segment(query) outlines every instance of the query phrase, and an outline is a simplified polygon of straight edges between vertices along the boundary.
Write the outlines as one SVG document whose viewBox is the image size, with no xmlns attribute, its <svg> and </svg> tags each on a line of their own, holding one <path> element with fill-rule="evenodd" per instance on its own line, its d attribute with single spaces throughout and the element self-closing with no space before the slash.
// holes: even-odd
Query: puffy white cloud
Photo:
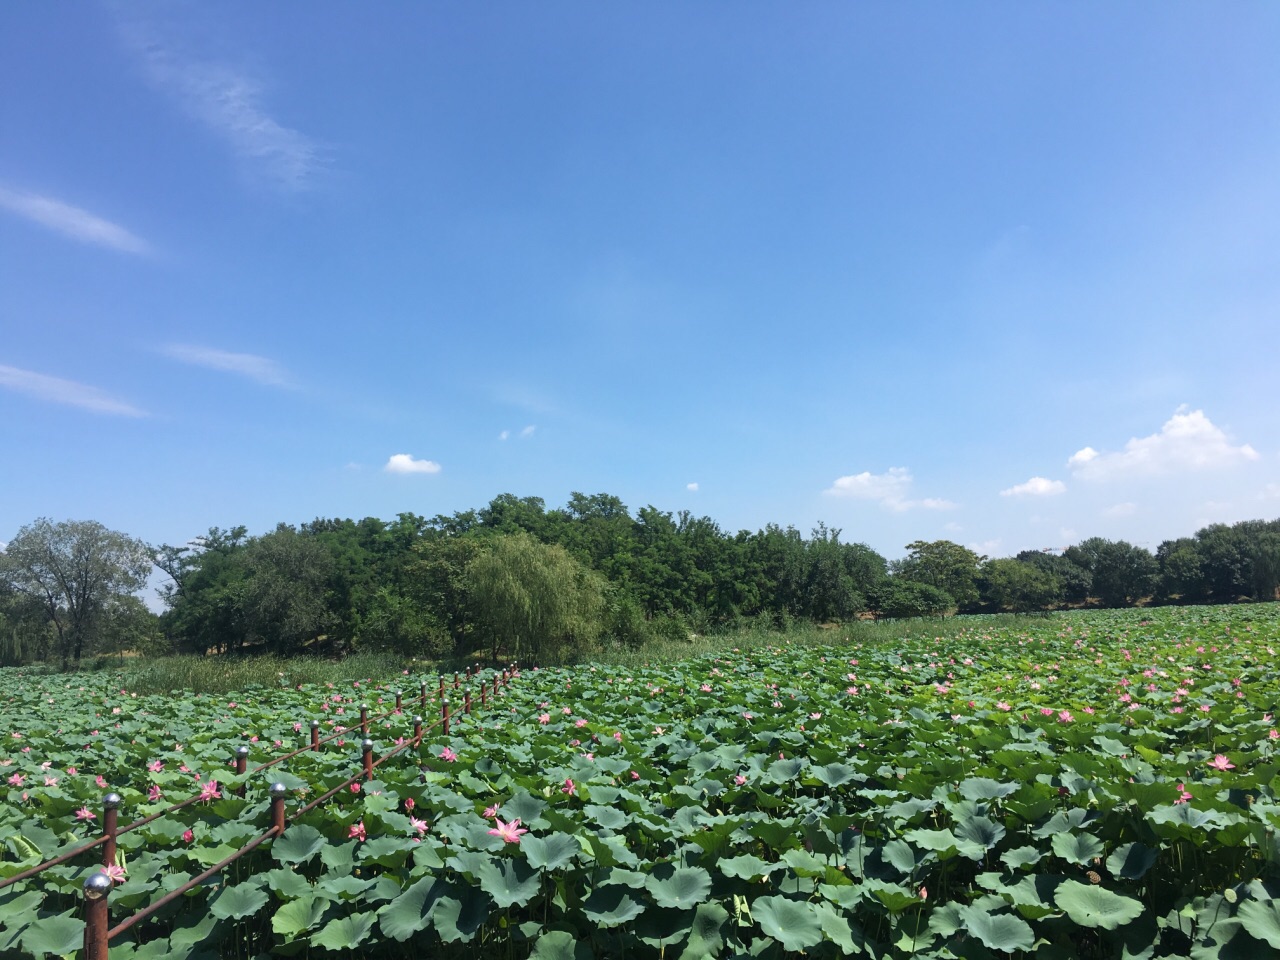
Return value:
<svg viewBox="0 0 1280 960">
<path fill-rule="evenodd" d="M 950 501 L 939 498 L 911 499 L 907 496 L 914 480 L 909 470 L 903 467 L 892 467 L 884 474 L 873 474 L 868 471 L 859 474 L 840 477 L 824 492 L 828 495 L 879 502 L 885 508 L 900 512 L 916 508 L 938 510 L 952 509 L 956 505 Z"/>
<path fill-rule="evenodd" d="M 403 474 L 434 474 L 441 472 L 441 465 L 433 461 L 416 459 L 409 454 L 400 453 L 391 456 L 383 468 L 385 472 Z"/>
<path fill-rule="evenodd" d="M 1132 475 L 1157 475 L 1238 465 L 1258 459 L 1258 454 L 1249 444 L 1233 445 L 1223 431 L 1211 422 L 1201 410 L 1187 411 L 1181 407 L 1162 427 L 1159 432 L 1146 437 L 1129 439 L 1122 451 L 1100 453 L 1091 447 L 1085 447 L 1069 458 L 1068 465 L 1076 476 L 1089 480 L 1103 480 Z"/>
<path fill-rule="evenodd" d="M 217 371 L 235 374 L 269 386 L 290 387 L 294 385 L 292 379 L 284 368 L 274 360 L 253 354 L 231 352 L 203 346 L 178 344 L 170 344 L 160 349 L 163 354 L 181 362 Z"/>
<path fill-rule="evenodd" d="M 534 435 L 537 428 L 536 425 L 528 425 L 521 430 L 520 435 L 521 438 L 528 438 Z"/>
<path fill-rule="evenodd" d="M 697 492 L 699 489 L 699 484 L 696 482 L 691 482 L 686 485 L 686 489 L 691 492 Z"/>
<path fill-rule="evenodd" d="M 1066 487 L 1063 482 L 1036 476 L 1023 483 L 1001 491 L 1001 496 L 1011 497 L 1042 496 L 1056 495 L 1065 492 Z"/>
<path fill-rule="evenodd" d="M 498 439 L 501 441 L 505 441 L 509 439 L 510 433 L 509 431 L 505 429 L 499 432 Z"/>
<path fill-rule="evenodd" d="M 108 248 L 119 252 L 142 254 L 148 252 L 148 245 L 126 229 L 79 208 L 50 197 L 0 188 L 0 206 L 48 229 L 78 241 Z"/>
<path fill-rule="evenodd" d="M 0 388 L 6 388 L 45 401 L 78 407 L 95 413 L 134 417 L 146 417 L 146 412 L 95 387 L 81 383 L 0 364 Z"/>
</svg>

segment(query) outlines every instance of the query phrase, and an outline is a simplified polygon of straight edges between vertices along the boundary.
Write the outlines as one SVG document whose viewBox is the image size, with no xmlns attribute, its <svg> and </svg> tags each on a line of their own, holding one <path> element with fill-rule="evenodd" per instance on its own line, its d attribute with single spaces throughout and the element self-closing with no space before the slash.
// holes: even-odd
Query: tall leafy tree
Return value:
<svg viewBox="0 0 1280 960">
<path fill-rule="evenodd" d="M 978 581 L 980 566 L 985 558 L 971 550 L 948 540 L 930 542 L 916 541 L 907 545 L 908 556 L 895 563 L 894 573 L 904 579 L 930 585 L 950 596 L 961 610 L 971 609 L 978 603 L 980 596 Z"/>
<path fill-rule="evenodd" d="M 1147 549 L 1122 541 L 1112 541 L 1095 536 L 1069 548 L 1065 554 L 1070 560 L 1088 571 L 1091 577 L 1093 594 L 1106 606 L 1121 606 L 1151 595 L 1156 588 L 1159 569 L 1154 556 Z"/>
<path fill-rule="evenodd" d="M 78 665 L 85 652 L 91 651 L 105 628 L 115 602 L 143 588 L 152 566 L 152 553 L 146 544 L 94 521 L 65 521 L 56 524 L 43 518 L 21 528 L 0 557 L 0 578 L 38 603 L 56 632 L 56 652 L 64 669 L 73 661 Z"/>
</svg>

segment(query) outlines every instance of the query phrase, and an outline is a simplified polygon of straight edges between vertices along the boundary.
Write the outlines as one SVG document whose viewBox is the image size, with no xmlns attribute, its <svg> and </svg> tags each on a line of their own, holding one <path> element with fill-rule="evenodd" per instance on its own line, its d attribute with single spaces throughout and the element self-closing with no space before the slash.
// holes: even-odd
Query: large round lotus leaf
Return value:
<svg viewBox="0 0 1280 960">
<path fill-rule="evenodd" d="M 1030 925 L 1020 918 L 1007 914 L 995 914 L 975 906 L 961 908 L 960 914 L 969 933 L 977 938 L 990 949 L 1006 952 L 1030 950 L 1035 939 Z"/>
<path fill-rule="evenodd" d="M 814 904 L 775 896 L 759 898 L 751 906 L 752 915 L 766 935 L 778 940 L 786 951 L 803 951 L 817 946 L 823 939 L 821 920 Z"/>
<path fill-rule="evenodd" d="M 611 927 L 628 922 L 641 914 L 644 910 L 644 904 L 638 896 L 625 886 L 617 885 L 611 885 L 596 888 L 582 904 L 583 914 L 594 923 L 607 927 Z"/>
<path fill-rule="evenodd" d="M 1140 843 L 1128 843 L 1115 850 L 1106 862 L 1107 868 L 1113 876 L 1126 879 L 1138 879 L 1145 875 L 1155 863 L 1158 857 L 1158 852 Z"/>
<path fill-rule="evenodd" d="M 298 824 L 289 828 L 284 835 L 272 840 L 271 850 L 276 859 L 288 863 L 300 863 L 309 860 L 327 844 L 323 835 L 317 828 L 306 824 Z"/>
<path fill-rule="evenodd" d="M 1241 904 L 1236 915 L 1246 932 L 1257 939 L 1264 940 L 1274 948 L 1280 949 L 1280 912 L 1274 900 L 1250 900 Z"/>
<path fill-rule="evenodd" d="M 1104 849 L 1102 842 L 1090 834 L 1084 833 L 1060 833 L 1053 837 L 1051 843 L 1054 853 L 1063 859 L 1074 864 L 1083 864 L 1101 856 Z"/>
<path fill-rule="evenodd" d="M 707 870 L 697 867 L 680 867 L 682 868 L 655 869 L 646 882 L 646 887 L 660 907 L 689 908 L 707 899 L 711 888 L 711 877 Z"/>
<path fill-rule="evenodd" d="M 530 955 L 531 960 L 590 960 L 592 952 L 587 943 L 565 931 L 552 931 L 543 934 L 538 938 Z"/>
<path fill-rule="evenodd" d="M 224 888 L 210 904 L 209 909 L 214 916 L 223 919 L 240 919 L 255 913 L 267 903 L 268 895 L 258 884 L 250 882 Z"/>
<path fill-rule="evenodd" d="M 1112 930 L 1131 921 L 1142 913 L 1142 904 L 1137 900 L 1114 893 L 1101 887 L 1070 880 L 1063 883 L 1056 892 L 1055 901 L 1058 907 L 1066 912 L 1070 919 L 1081 926 Z"/>
</svg>

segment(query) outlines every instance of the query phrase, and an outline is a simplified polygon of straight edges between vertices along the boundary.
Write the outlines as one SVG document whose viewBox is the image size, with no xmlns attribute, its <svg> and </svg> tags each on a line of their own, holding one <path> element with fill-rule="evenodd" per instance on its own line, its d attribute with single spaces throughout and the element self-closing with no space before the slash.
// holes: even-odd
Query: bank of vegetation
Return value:
<svg viewBox="0 0 1280 960">
<path fill-rule="evenodd" d="M 633 514 L 616 496 L 574 494 L 563 508 L 548 509 L 540 498 L 501 495 L 481 509 L 428 518 L 405 512 L 393 520 L 321 519 L 251 537 L 245 527 L 215 528 L 185 545 L 152 547 L 92 522 L 37 521 L 21 529 L 0 556 L 0 664 L 49 661 L 66 668 L 90 657 L 126 650 L 146 654 L 268 653 L 279 656 L 381 653 L 441 660 L 476 657 L 562 662 L 606 650 L 641 650 L 715 634 L 846 624 L 866 618 L 900 618 L 980 612 L 1032 612 L 1083 606 L 1119 607 L 1155 603 L 1226 603 L 1275 600 L 1280 582 L 1280 519 L 1208 526 L 1193 536 L 1163 542 L 1156 551 L 1095 536 L 1060 552 L 1030 552 L 990 559 L 949 540 L 910 543 L 905 557 L 890 562 L 871 548 L 821 524 L 806 537 L 792 526 L 730 533 L 708 518 L 644 507 Z M 154 566 L 165 574 L 163 613 L 155 616 L 135 596 Z"/>
</svg>

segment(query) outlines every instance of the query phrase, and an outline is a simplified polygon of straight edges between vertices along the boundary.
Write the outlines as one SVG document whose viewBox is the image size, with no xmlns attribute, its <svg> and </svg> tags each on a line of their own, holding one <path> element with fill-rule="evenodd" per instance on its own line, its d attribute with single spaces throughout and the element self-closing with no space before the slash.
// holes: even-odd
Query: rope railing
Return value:
<svg viewBox="0 0 1280 960">
<path fill-rule="evenodd" d="M 116 862 L 116 838 L 122 833 L 131 831 L 206 797 L 204 792 L 120 828 L 116 824 L 121 797 L 109 793 L 104 799 L 103 835 L 58 857 L 0 881 L 0 888 L 33 876 L 97 846 L 103 846 L 102 869 L 93 872 L 83 883 L 85 901 L 84 960 L 108 960 L 109 941 L 151 916 L 265 842 L 283 835 L 287 826 L 362 778 L 372 780 L 377 767 L 410 746 L 420 746 L 426 733 L 438 727 L 448 736 L 451 716 L 443 675 L 437 692 L 441 705 L 440 716 L 424 729 L 422 716 L 413 717 L 414 733 L 375 761 L 373 757 L 374 744 L 367 736 L 368 724 L 403 712 L 402 691 L 396 691 L 395 709 L 369 719 L 366 705 L 361 708 L 361 729 L 367 734 L 362 743 L 362 766 L 358 772 L 288 816 L 284 804 L 289 789 L 282 783 L 274 783 L 269 787 L 271 828 L 235 852 L 146 907 L 109 928 L 109 894 L 114 882 L 105 870 Z M 309 751 L 347 731 L 318 739 L 319 721 L 312 720 L 310 744 L 254 768 L 254 774 Z M 514 665 L 494 676 L 492 689 L 495 698 L 515 675 Z M 248 748 L 242 745 L 235 752 L 236 774 L 246 774 Z M 470 690 L 463 691 L 463 714 L 472 714 Z M 486 681 L 480 680 L 481 706 L 487 705 L 488 693 Z M 421 684 L 420 698 L 424 708 L 427 702 L 427 684 Z M 455 672 L 453 689 L 458 689 L 461 680 Z M 237 794 L 243 796 L 243 783 L 237 787 Z M 469 667 L 466 678 L 473 679 Z"/>
</svg>

